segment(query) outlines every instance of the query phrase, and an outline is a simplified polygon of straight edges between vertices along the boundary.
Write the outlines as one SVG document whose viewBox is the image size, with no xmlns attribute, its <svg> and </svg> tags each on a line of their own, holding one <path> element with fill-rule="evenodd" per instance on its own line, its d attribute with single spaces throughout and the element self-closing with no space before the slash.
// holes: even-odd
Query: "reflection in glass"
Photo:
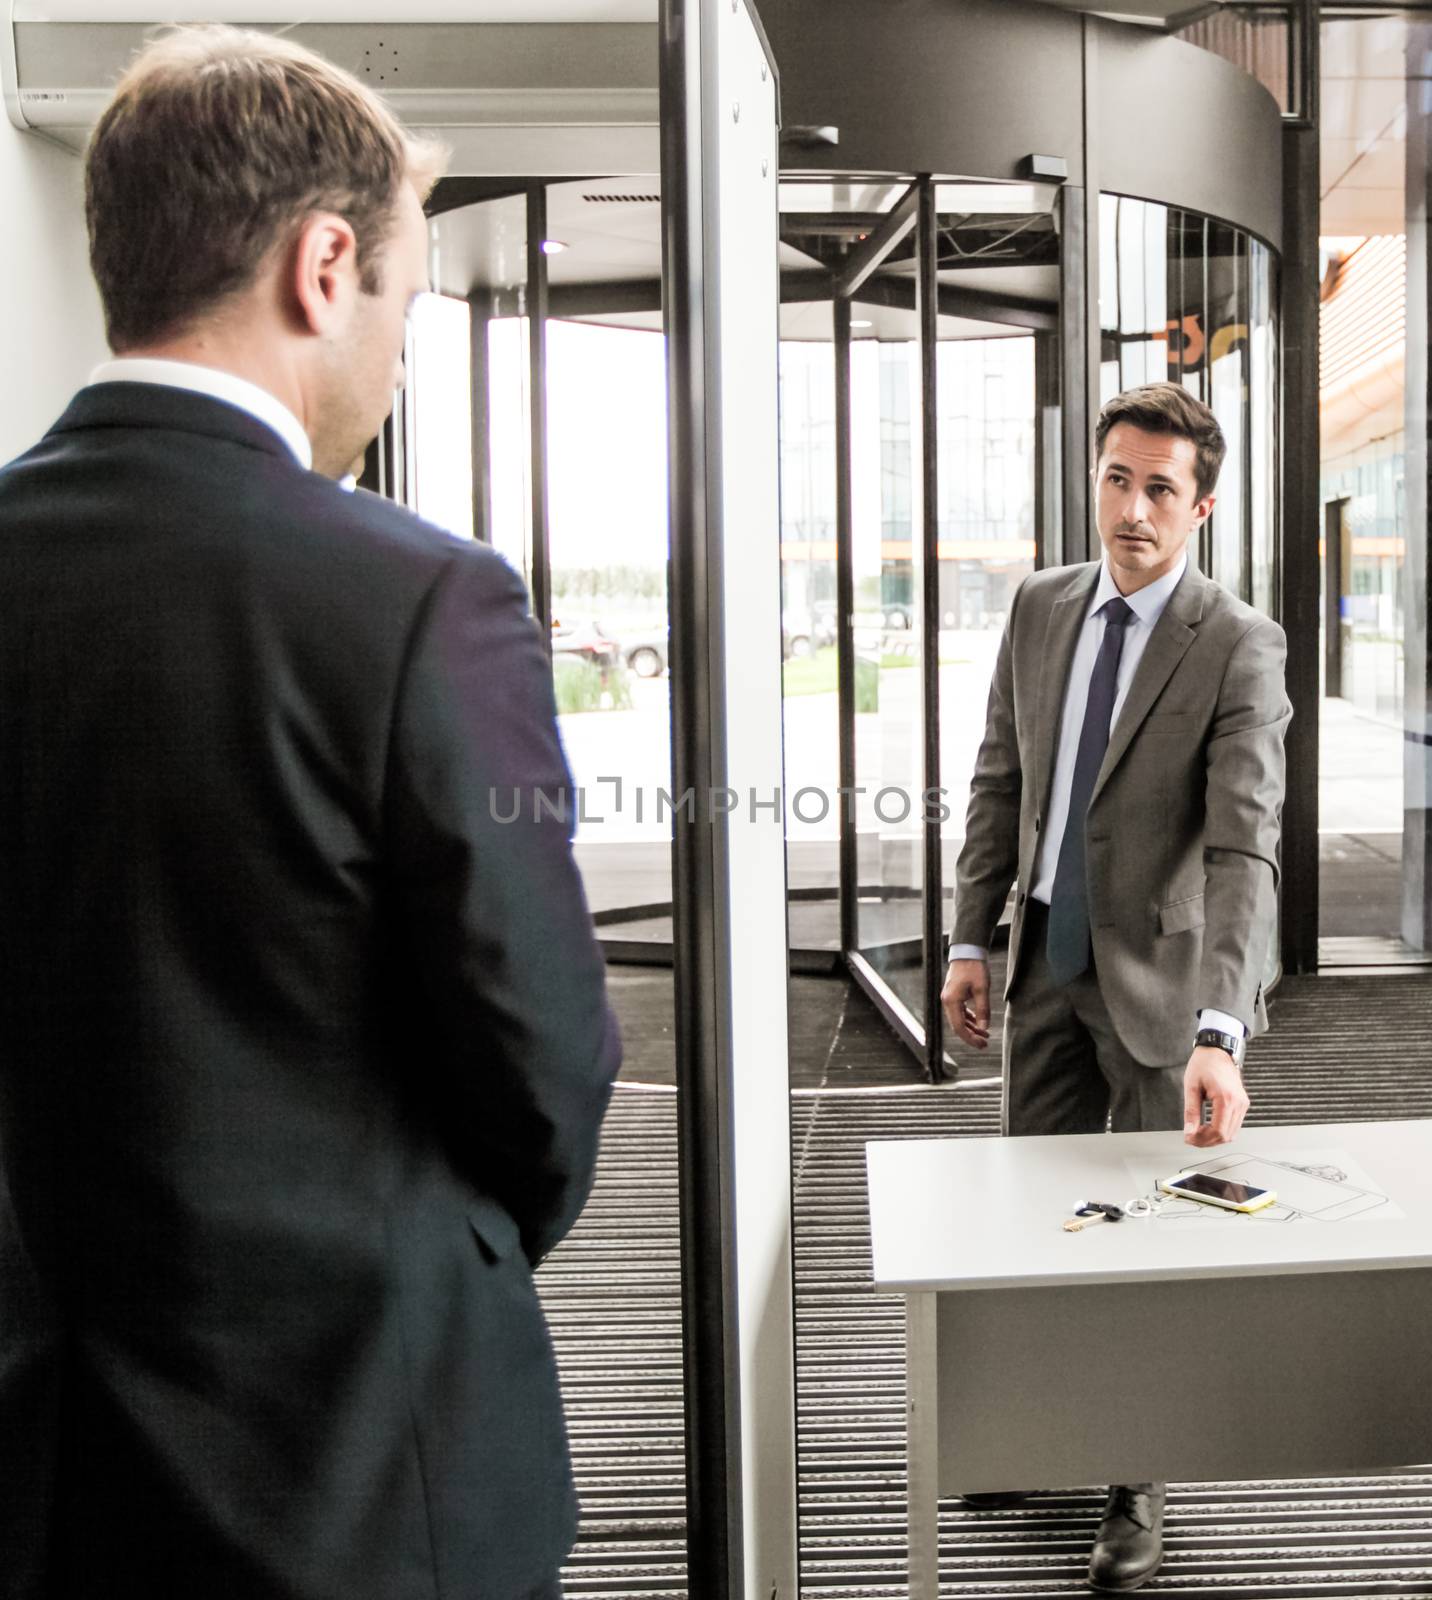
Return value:
<svg viewBox="0 0 1432 1600">
<path fill-rule="evenodd" d="M 1246 274 L 1246 237 L 1227 225 L 1210 223 L 1208 268 L 1209 402 L 1224 434 L 1227 451 L 1217 486 L 1216 503 L 1209 525 L 1210 575 L 1231 592 L 1246 597 L 1249 593 L 1245 551 L 1245 478 L 1244 439 L 1248 390 L 1247 379 L 1248 337 Z"/>
<path fill-rule="evenodd" d="M 1274 317 L 1276 260 L 1270 247 L 1255 239 L 1249 241 L 1250 290 L 1249 295 L 1249 377 L 1250 447 L 1248 470 L 1251 540 L 1250 592 L 1253 605 L 1271 614 L 1274 608 L 1277 537 L 1277 430 L 1276 425 L 1277 371 Z"/>
<path fill-rule="evenodd" d="M 927 687 L 935 692 L 940 795 L 945 891 L 938 922 L 948 927 L 955 865 L 995 653 L 1013 592 L 1033 567 L 1040 537 L 1059 550 L 1062 499 L 1059 334 L 1060 251 L 1053 186 L 942 181 L 937 187 L 936 402 L 929 421 L 938 453 L 934 572 L 924 573 L 921 350 L 917 337 L 916 238 L 897 240 L 850 305 L 850 504 L 855 854 L 852 954 L 883 1008 L 896 999 L 895 1020 L 918 1036 L 925 1025 Z M 783 597 L 788 647 L 799 627 L 810 650 L 785 662 L 786 780 L 792 804 L 811 770 L 836 771 L 838 739 L 824 737 L 819 701 L 836 676 L 824 666 L 820 615 L 836 587 L 825 543 L 837 506 L 820 479 L 834 480 L 831 306 L 810 297 L 820 269 L 838 279 L 872 231 L 871 217 L 849 209 L 854 187 L 785 183 L 780 192 L 787 295 L 782 310 Z M 817 861 L 818 831 L 797 808 L 791 816 L 790 880 L 796 890 Z M 793 944 L 809 944 L 796 933 L 811 903 L 791 906 Z M 885 210 L 909 190 L 900 184 L 882 190 Z M 938 652 L 934 685 L 926 685 L 926 649 Z M 924 637 L 926 605 L 934 612 L 935 635 Z M 1149 371 L 1156 371 L 1164 350 L 1153 349 Z M 1142 303 L 1130 316 L 1140 322 L 1150 314 Z"/>
<path fill-rule="evenodd" d="M 528 344 L 526 309 L 526 202 L 521 196 L 486 203 L 480 208 L 486 228 L 486 258 L 489 265 L 484 308 L 487 312 L 487 387 L 489 455 L 490 541 L 531 584 L 532 569 L 532 506 Z"/>
<path fill-rule="evenodd" d="M 415 512 L 461 538 L 473 537 L 470 334 L 470 310 L 467 301 L 440 294 L 418 295 L 410 314 L 405 399 L 408 410 L 408 446 L 411 456 L 410 488 Z"/>
<path fill-rule="evenodd" d="M 1141 200 L 1105 195 L 1101 197 L 1101 278 L 1118 290 L 1113 305 L 1101 294 L 1102 396 L 1164 376 L 1183 385 L 1213 409 L 1228 444 L 1211 518 L 1204 528 L 1196 556 L 1201 568 L 1231 592 L 1271 613 L 1275 603 L 1277 426 L 1276 407 L 1277 349 L 1273 251 L 1241 230 L 1207 218 Z M 1270 982 L 1277 970 L 1278 948 L 1274 930 L 1264 977 Z M 1156 344 L 1167 353 L 1163 371 L 1148 355 Z"/>
<path fill-rule="evenodd" d="M 1103 332 L 1101 367 L 1101 404 L 1123 389 L 1180 376 L 1188 329 L 1170 318 L 1169 303 L 1179 304 L 1182 264 L 1175 253 L 1179 241 L 1169 228 L 1166 208 L 1106 194 L 1100 196 L 1101 238 L 1114 246 L 1100 253 L 1100 313 Z"/>
<path fill-rule="evenodd" d="M 923 1025 L 922 905 L 924 849 L 920 798 L 923 787 L 922 631 L 921 618 L 922 568 L 916 474 L 920 457 L 920 374 L 918 345 L 912 342 L 881 342 L 874 359 L 853 360 L 852 430 L 857 441 L 863 424 L 878 441 L 878 498 L 874 508 L 857 500 L 855 522 L 857 630 L 865 641 L 878 634 L 878 655 L 866 645 L 863 655 L 876 658 L 873 676 L 857 664 L 857 704 L 871 707 L 856 719 L 857 785 L 866 787 L 869 806 L 859 809 L 857 940 L 859 949 Z M 864 390 L 854 381 L 857 371 L 866 379 Z M 862 697 L 860 679 L 871 686 Z M 852 356 L 872 348 L 858 345 Z"/>
<path fill-rule="evenodd" d="M 781 548 L 784 769 L 785 788 L 792 801 L 786 810 L 788 882 L 791 891 L 823 891 L 818 900 L 801 895 L 789 907 L 789 934 L 794 948 L 839 949 L 839 748 L 836 619 L 835 362 L 827 307 L 826 314 L 825 340 L 783 339 L 780 348 Z"/>
<path fill-rule="evenodd" d="M 671 790 L 670 703 L 667 671 L 667 552 L 664 340 L 658 332 L 553 319 L 547 333 L 549 512 L 553 668 L 562 740 L 575 781 L 586 797 L 574 843 L 593 909 L 607 917 L 626 912 L 603 931 L 623 940 L 647 942 L 671 937 L 665 911 L 632 920 L 632 909 L 669 903 L 671 818 L 658 796 Z"/>
<path fill-rule="evenodd" d="M 590 279 L 593 199 L 600 199 L 601 230 L 631 239 L 631 269 L 650 276 L 655 307 L 660 201 L 647 183 L 595 179 L 547 188 L 549 227 L 572 245 L 569 252 L 546 257 L 551 285 L 574 315 L 547 324 L 547 509 L 553 681 L 562 740 L 582 801 L 576 821 L 576 852 L 603 936 L 641 945 L 670 941 L 671 762 L 668 681 L 665 353 L 658 312 L 611 310 L 606 288 Z M 431 339 L 419 306 L 415 367 L 409 386 L 418 415 L 418 489 L 424 493 L 431 429 L 443 422 L 455 477 L 459 458 L 466 470 L 469 520 L 531 586 L 534 554 L 526 197 L 519 194 L 444 211 L 433 223 L 435 274 L 466 291 L 466 301 L 443 302 L 470 317 L 471 338 L 455 317 Z M 476 460 L 458 438 L 472 414 L 437 377 L 442 362 L 467 374 L 482 447 Z"/>
<path fill-rule="evenodd" d="M 1200 400 L 1206 400 L 1206 219 L 1159 207 L 1166 214 L 1169 239 L 1169 317 L 1170 377 L 1178 381 Z"/>
<path fill-rule="evenodd" d="M 1033 569 L 1036 549 L 1036 400 L 1035 337 L 1028 335 L 948 341 L 939 346 L 941 499 L 940 552 L 941 629 L 939 643 L 941 781 L 950 815 L 941 828 L 946 927 L 951 920 L 958 853 L 964 836 L 970 781 L 982 736 L 994 664 L 1014 590 Z"/>
<path fill-rule="evenodd" d="M 1231 591 L 1271 612 L 1274 602 L 1274 563 L 1277 540 L 1275 478 L 1277 462 L 1275 257 L 1269 247 L 1232 226 L 1142 200 L 1101 195 L 1101 398 L 1167 376 L 1209 404 L 1220 422 L 1228 447 L 1213 512 L 1198 553 L 1202 568 Z"/>
</svg>

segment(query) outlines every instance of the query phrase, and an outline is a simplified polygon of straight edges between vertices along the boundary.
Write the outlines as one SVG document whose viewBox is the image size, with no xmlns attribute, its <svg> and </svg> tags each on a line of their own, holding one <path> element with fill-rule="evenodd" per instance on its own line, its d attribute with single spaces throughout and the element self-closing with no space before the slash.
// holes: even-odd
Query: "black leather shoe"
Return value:
<svg viewBox="0 0 1432 1600">
<path fill-rule="evenodd" d="M 1165 1485 L 1146 1483 L 1111 1487 L 1097 1538 L 1090 1560 L 1088 1581 L 1092 1588 L 1106 1592 L 1128 1592 L 1141 1586 L 1156 1573 L 1163 1559 L 1162 1532 L 1165 1504 Z"/>
<path fill-rule="evenodd" d="M 969 1508 L 976 1510 L 1004 1509 L 1021 1504 L 1028 1500 L 1032 1491 L 1003 1491 L 999 1492 L 971 1493 L 958 1496 L 960 1501 Z"/>
</svg>

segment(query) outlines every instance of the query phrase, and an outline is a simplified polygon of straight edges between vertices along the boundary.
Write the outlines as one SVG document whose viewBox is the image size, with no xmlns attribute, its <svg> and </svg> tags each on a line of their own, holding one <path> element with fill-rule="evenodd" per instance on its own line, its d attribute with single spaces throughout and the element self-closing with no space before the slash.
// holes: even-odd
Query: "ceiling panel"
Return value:
<svg viewBox="0 0 1432 1600">
<path fill-rule="evenodd" d="M 1320 230 L 1324 236 L 1364 238 L 1375 235 L 1403 233 L 1405 226 L 1405 198 L 1401 188 L 1382 190 L 1341 187 L 1322 200 Z"/>
<path fill-rule="evenodd" d="M 857 304 L 852 309 L 852 336 L 854 340 L 871 339 L 886 342 L 914 342 L 918 340 L 918 318 L 913 310 Z M 830 342 L 832 338 L 832 318 L 830 302 L 783 304 L 780 315 L 780 336 L 783 340 Z M 994 324 L 967 318 L 942 316 L 938 318 L 937 336 L 940 341 L 1028 337 L 1030 331 L 1005 324 Z"/>
<path fill-rule="evenodd" d="M 1358 236 L 1404 232 L 1406 214 L 1404 188 L 1408 27 L 1404 17 L 1388 16 L 1326 22 L 1322 30 L 1321 119 L 1320 144 L 1321 234 L 1325 236 Z"/>
</svg>

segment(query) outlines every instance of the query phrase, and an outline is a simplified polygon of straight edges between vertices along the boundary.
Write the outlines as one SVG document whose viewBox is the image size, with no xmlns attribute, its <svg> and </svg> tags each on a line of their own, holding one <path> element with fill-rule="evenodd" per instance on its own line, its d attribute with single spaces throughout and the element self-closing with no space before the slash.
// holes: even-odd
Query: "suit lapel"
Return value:
<svg viewBox="0 0 1432 1600">
<path fill-rule="evenodd" d="M 1053 605 L 1043 641 L 1039 683 L 1038 717 L 1035 743 L 1038 808 L 1041 814 L 1046 811 L 1054 766 L 1065 693 L 1074 653 L 1090 600 L 1098 579 L 1099 563 L 1092 563 L 1077 570 L 1066 594 Z"/>
<path fill-rule="evenodd" d="M 1090 801 L 1091 806 L 1131 743 L 1135 735 L 1195 637 L 1195 628 L 1202 616 L 1207 581 L 1191 562 L 1154 628 L 1113 729 Z"/>
</svg>

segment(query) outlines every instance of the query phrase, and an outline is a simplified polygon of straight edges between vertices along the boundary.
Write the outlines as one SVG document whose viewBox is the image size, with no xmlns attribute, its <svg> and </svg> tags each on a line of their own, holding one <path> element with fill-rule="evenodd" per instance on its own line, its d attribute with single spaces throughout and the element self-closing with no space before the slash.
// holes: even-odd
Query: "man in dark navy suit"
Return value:
<svg viewBox="0 0 1432 1600">
<path fill-rule="evenodd" d="M 379 428 L 401 374 L 405 311 L 427 284 L 423 195 L 439 164 L 357 81 L 286 41 L 214 27 L 169 34 L 139 56 L 98 125 L 86 167 L 92 258 L 116 355 L 36 447 L 0 472 L 0 1541 L 0 1596 L 63 1600 L 518 1600 L 551 1595 L 576 1522 L 556 1373 L 531 1271 L 572 1225 L 587 1196 L 619 1049 L 563 811 L 568 785 L 545 656 L 520 581 L 498 556 L 333 482 Z"/>
</svg>

